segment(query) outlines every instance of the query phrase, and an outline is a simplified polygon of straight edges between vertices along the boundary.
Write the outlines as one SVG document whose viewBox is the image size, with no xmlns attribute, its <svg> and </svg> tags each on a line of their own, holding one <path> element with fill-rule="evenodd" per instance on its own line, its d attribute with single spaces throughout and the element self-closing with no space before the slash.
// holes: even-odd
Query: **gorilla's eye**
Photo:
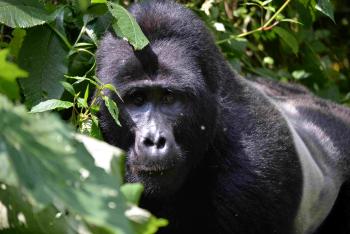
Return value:
<svg viewBox="0 0 350 234">
<path fill-rule="evenodd" d="M 137 106 L 141 106 L 145 103 L 146 99 L 146 96 L 144 94 L 137 92 L 138 93 L 134 93 L 131 98 L 132 103 Z"/>
<path fill-rule="evenodd" d="M 165 93 L 163 97 L 162 98 L 162 103 L 165 104 L 169 105 L 174 103 L 175 101 L 175 96 L 172 92 L 168 91 L 170 92 Z"/>
</svg>

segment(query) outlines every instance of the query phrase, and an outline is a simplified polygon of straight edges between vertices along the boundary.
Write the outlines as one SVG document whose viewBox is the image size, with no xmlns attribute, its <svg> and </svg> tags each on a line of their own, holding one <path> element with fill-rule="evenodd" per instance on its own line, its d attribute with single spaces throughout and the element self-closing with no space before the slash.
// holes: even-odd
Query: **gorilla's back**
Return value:
<svg viewBox="0 0 350 234">
<path fill-rule="evenodd" d="M 296 220 L 296 225 L 297 233 L 307 233 L 311 232 L 320 225 L 327 216 L 332 208 L 337 198 L 343 181 L 346 181 L 349 175 L 350 149 L 350 110 L 340 105 L 316 97 L 303 86 L 290 84 L 286 84 L 259 78 L 249 83 L 260 91 L 270 102 L 274 104 L 281 113 L 287 122 L 294 140 L 294 144 L 300 160 L 304 180 L 303 182 L 302 197 Z"/>
</svg>

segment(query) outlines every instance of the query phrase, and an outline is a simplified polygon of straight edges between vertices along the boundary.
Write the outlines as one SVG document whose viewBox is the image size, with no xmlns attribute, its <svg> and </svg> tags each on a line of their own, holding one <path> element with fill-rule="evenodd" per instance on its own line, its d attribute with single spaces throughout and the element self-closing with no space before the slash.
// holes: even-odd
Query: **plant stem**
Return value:
<svg viewBox="0 0 350 234">
<path fill-rule="evenodd" d="M 75 43 L 74 43 L 73 47 L 75 47 L 77 43 L 78 43 L 81 38 L 83 34 L 83 32 L 84 34 L 86 29 L 86 25 L 85 22 L 77 38 Z"/>
<path fill-rule="evenodd" d="M 286 0 L 285 2 L 276 12 L 262 27 L 265 28 L 269 27 L 270 25 L 273 21 L 286 7 L 290 2 L 292 0 Z"/>
<path fill-rule="evenodd" d="M 278 24 L 278 22 L 276 22 L 273 24 L 272 24 L 273 22 L 276 18 L 286 7 L 290 2 L 292 0 L 286 0 L 284 3 L 269 20 L 262 26 L 256 29 L 236 35 L 231 36 L 228 38 L 217 42 L 217 44 L 220 44 L 233 39 L 247 36 L 259 31 L 262 31 L 269 30 Z"/>
</svg>

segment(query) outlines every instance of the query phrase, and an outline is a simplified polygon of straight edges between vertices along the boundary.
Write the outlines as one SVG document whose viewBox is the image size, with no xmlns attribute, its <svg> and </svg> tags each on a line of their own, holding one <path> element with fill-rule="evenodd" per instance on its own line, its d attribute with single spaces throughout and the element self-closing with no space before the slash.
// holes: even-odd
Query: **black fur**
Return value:
<svg viewBox="0 0 350 234">
<path fill-rule="evenodd" d="M 115 95 L 109 94 L 119 103 L 122 128 L 116 125 L 105 107 L 101 107 L 100 116 L 101 128 L 106 141 L 128 151 L 126 179 L 130 182 L 143 182 L 146 190 L 141 205 L 160 217 L 169 219 L 170 225 L 159 233 L 206 233 L 210 234 L 265 233 L 336 233 L 350 233 L 348 207 L 344 205 L 350 195 L 345 185 L 340 189 L 349 176 L 350 138 L 350 110 L 343 107 L 314 97 L 305 88 L 258 79 L 254 81 L 245 80 L 234 73 L 224 59 L 204 25 L 192 12 L 177 4 L 169 1 L 152 1 L 133 5 L 130 9 L 151 44 L 142 51 L 134 52 L 130 44 L 108 32 L 102 41 L 97 54 L 97 75 L 105 83 L 114 84 L 125 99 L 123 103 Z M 162 123 L 161 128 L 171 129 L 176 144 L 170 158 L 150 159 L 144 156 L 135 154 L 136 140 L 140 126 L 149 129 L 147 120 L 137 121 L 145 113 L 153 113 L 147 106 L 140 112 L 128 107 L 128 97 L 133 85 L 148 90 L 156 97 L 163 89 L 179 90 L 179 107 L 172 107 L 157 117 Z M 145 176 L 131 168 L 137 163 L 156 168 L 171 165 L 178 165 L 172 174 L 152 176 Z M 340 190 L 342 192 L 332 213 L 331 208 Z"/>
</svg>

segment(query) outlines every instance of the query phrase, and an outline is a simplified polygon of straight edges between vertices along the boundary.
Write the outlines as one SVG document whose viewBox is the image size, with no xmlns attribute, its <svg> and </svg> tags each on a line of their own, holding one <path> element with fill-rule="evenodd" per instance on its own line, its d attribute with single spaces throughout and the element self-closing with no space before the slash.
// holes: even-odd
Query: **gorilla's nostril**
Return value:
<svg viewBox="0 0 350 234">
<path fill-rule="evenodd" d="M 157 148 L 161 149 L 162 148 L 165 146 L 166 140 L 164 137 L 160 137 L 157 143 Z"/>
<path fill-rule="evenodd" d="M 154 146 L 154 142 L 150 139 L 149 138 L 145 138 L 143 141 L 144 145 L 148 147 Z"/>
</svg>

